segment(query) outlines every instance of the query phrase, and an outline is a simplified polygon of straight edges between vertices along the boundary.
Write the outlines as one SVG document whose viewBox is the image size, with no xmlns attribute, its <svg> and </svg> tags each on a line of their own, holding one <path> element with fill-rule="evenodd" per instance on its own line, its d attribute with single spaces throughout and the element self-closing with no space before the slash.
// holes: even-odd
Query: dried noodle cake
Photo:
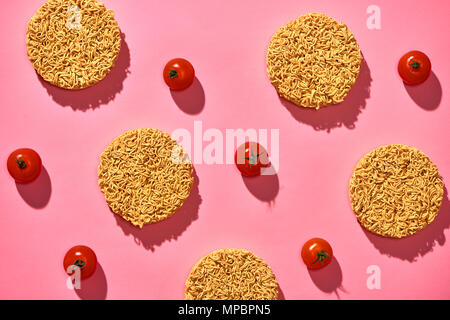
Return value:
<svg viewBox="0 0 450 320">
<path fill-rule="evenodd" d="M 200 260 L 192 269 L 185 285 L 185 300 L 278 300 L 278 285 L 275 276 L 266 262 L 247 250 L 239 249 L 220 249 L 212 252 Z"/>
<path fill-rule="evenodd" d="M 168 134 L 157 129 L 134 129 L 124 133 L 112 141 L 101 155 L 98 170 L 98 183 L 105 197 L 107 203 L 113 212 L 133 224 L 142 228 L 144 224 L 156 223 L 172 216 L 183 204 L 189 195 L 193 184 L 193 167 L 188 156 L 180 145 Z"/>
<path fill-rule="evenodd" d="M 121 34 L 112 10 L 105 9 L 105 5 L 96 0 L 48 0 L 28 22 L 26 43 L 28 56 L 38 74 L 46 81 L 56 86 L 67 89 L 82 89 L 94 85 L 103 79 L 114 65 L 121 49 Z"/>
<path fill-rule="evenodd" d="M 340 23 L 321 13 L 309 13 L 289 22 L 286 26 L 279 28 L 270 41 L 266 57 L 268 74 L 271 82 L 281 97 L 290 101 L 299 106 L 318 109 L 325 106 L 342 102 L 355 83 L 359 74 L 362 57 L 359 47 L 352 33 L 344 23 Z"/>
<path fill-rule="evenodd" d="M 352 208 L 360 224 L 368 230 L 382 236 L 400 238 L 411 235 L 422 229 L 434 220 L 441 206 L 444 190 L 444 185 L 436 165 L 421 151 L 413 147 L 397 144 L 393 144 L 379 147 L 364 156 L 355 167 L 350 182 L 349 191 Z"/>
</svg>

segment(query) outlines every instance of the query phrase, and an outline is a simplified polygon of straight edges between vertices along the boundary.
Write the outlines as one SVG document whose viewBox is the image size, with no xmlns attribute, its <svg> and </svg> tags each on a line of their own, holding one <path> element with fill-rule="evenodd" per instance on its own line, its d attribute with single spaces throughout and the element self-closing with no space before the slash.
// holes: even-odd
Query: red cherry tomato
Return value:
<svg viewBox="0 0 450 320">
<path fill-rule="evenodd" d="M 163 76 L 166 83 L 171 89 L 176 90 L 182 90 L 188 87 L 193 83 L 195 76 L 195 72 L 193 67 L 191 63 L 185 59 L 181 58 L 177 58 L 169 61 L 166 65 L 163 72 Z"/>
<path fill-rule="evenodd" d="M 259 143 L 253 142 L 246 142 L 238 147 L 235 153 L 235 163 L 238 169 L 243 175 L 248 176 L 257 176 L 261 174 L 261 168 L 270 167 L 270 163 L 268 157 L 267 151 Z"/>
<path fill-rule="evenodd" d="M 334 254 L 330 245 L 326 240 L 319 238 L 313 238 L 306 242 L 303 247 L 301 253 L 302 258 L 304 262 L 309 269 L 319 269 L 324 267 L 330 263 Z"/>
<path fill-rule="evenodd" d="M 431 63 L 428 57 L 423 53 L 419 51 L 410 51 L 401 57 L 398 64 L 398 71 L 401 77 L 405 83 L 412 85 L 416 85 L 422 83 L 429 77 L 431 70 Z"/>
<path fill-rule="evenodd" d="M 80 267 L 81 271 L 81 279 L 85 279 L 91 276 L 95 272 L 97 264 L 97 258 L 93 250 L 86 246 L 80 245 L 72 248 L 67 252 L 64 258 L 63 263 L 64 269 L 66 273 L 69 266 L 74 265 Z"/>
<path fill-rule="evenodd" d="M 7 163 L 7 167 L 10 174 L 17 182 L 22 183 L 28 183 L 34 181 L 38 177 L 41 172 L 42 168 L 42 162 L 40 157 L 38 153 L 32 149 L 26 148 L 22 148 L 12 152 L 8 158 Z"/>
</svg>

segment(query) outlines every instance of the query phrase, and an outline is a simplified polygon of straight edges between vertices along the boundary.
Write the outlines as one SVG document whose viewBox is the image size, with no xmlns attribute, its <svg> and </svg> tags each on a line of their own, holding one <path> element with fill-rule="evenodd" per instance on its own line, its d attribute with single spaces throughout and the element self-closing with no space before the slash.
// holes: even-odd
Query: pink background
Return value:
<svg viewBox="0 0 450 320">
<path fill-rule="evenodd" d="M 450 164 L 448 146 L 450 62 L 448 58 L 449 1 L 430 1 L 424 6 L 420 1 L 333 1 L 241 1 L 129 1 L 105 0 L 106 6 L 114 11 L 125 40 L 117 65 L 101 84 L 79 92 L 68 92 L 44 83 L 36 74 L 26 55 L 25 34 L 28 21 L 44 0 L 3 1 L 0 13 L 2 45 L 0 51 L 1 74 L 0 143 L 0 247 L 3 257 L 0 267 L 0 298 L 7 299 L 130 299 L 182 299 L 185 280 L 193 264 L 210 251 L 226 247 L 247 248 L 267 261 L 275 272 L 285 299 L 377 299 L 450 298 L 450 243 L 450 204 L 446 193 L 440 214 L 430 226 L 413 237 L 400 240 L 384 239 L 367 233 L 359 225 L 351 210 L 347 190 L 352 168 L 363 155 L 379 145 L 397 143 L 413 145 L 423 151 L 436 163 L 447 186 L 450 182 Z M 244 180 L 233 165 L 196 165 L 197 183 L 187 203 L 172 219 L 140 230 L 116 218 L 109 210 L 97 185 L 96 171 L 100 154 L 110 141 L 126 130 L 141 127 L 156 127 L 169 133 L 178 128 L 193 130 L 193 120 L 201 120 L 204 129 L 271 128 L 280 129 L 280 168 L 277 176 Z M 265 55 L 269 40 L 278 27 L 303 14 L 316 11 L 324 13 L 346 23 L 355 35 L 365 58 L 358 81 L 344 103 L 317 112 L 298 108 L 279 99 L 266 74 Z M 67 289 L 62 260 L 66 250 L 79 243 L 95 249 L 101 267 L 91 279 L 83 282 L 79 292 Z M 46 171 L 31 185 L 16 185 L 6 170 L 6 160 L 10 152 L 19 147 L 31 147 L 40 153 Z M 395 71 L 399 56 L 412 49 L 423 50 L 431 58 L 433 73 L 427 82 L 417 87 L 405 87 Z M 162 79 L 162 67 L 170 59 L 179 56 L 189 59 L 195 67 L 198 79 L 186 92 L 172 94 Z M 299 256 L 301 245 L 314 236 L 324 237 L 332 244 L 337 259 L 323 271 L 308 273 Z M 366 9 L 371 3 L 381 7 L 381 30 L 368 30 Z M 368 290 L 366 267 L 377 264 L 381 270 L 381 290 Z"/>
</svg>

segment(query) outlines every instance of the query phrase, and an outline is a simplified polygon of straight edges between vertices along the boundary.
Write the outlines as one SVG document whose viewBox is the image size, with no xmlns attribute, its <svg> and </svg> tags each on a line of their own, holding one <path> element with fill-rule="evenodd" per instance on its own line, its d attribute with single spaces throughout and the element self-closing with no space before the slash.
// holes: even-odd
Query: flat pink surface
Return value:
<svg viewBox="0 0 450 320">
<path fill-rule="evenodd" d="M 129 1 L 105 0 L 106 6 L 114 11 L 125 40 L 117 65 L 102 83 L 80 92 L 68 92 L 44 83 L 36 74 L 26 55 L 25 34 L 28 20 L 42 4 L 42 0 L 5 1 L 0 11 L 2 45 L 0 49 L 0 138 L 0 247 L 3 257 L 0 267 L 0 298 L 5 299 L 182 299 L 185 279 L 194 263 L 210 251 L 226 247 L 247 248 L 267 261 L 275 272 L 285 299 L 379 299 L 450 298 L 450 230 L 450 204 L 446 193 L 440 214 L 430 226 L 413 237 L 400 240 L 384 239 L 367 233 L 359 225 L 350 207 L 347 190 L 353 167 L 363 155 L 379 145 L 398 143 L 412 145 L 422 150 L 436 163 L 448 188 L 450 181 L 449 123 L 450 111 L 448 92 L 450 81 L 448 1 L 429 1 L 424 7 L 420 1 L 375 1 L 381 10 L 381 30 L 368 30 L 366 8 L 374 1 L 249 1 Z M 197 184 L 185 206 L 170 220 L 139 230 L 115 217 L 108 208 L 97 184 L 96 172 L 100 154 L 112 139 L 127 130 L 140 127 L 155 127 L 170 133 L 181 127 L 192 132 L 195 120 L 202 121 L 203 129 L 280 129 L 280 166 L 278 175 L 245 181 L 233 165 L 196 165 Z M 358 81 L 343 104 L 314 112 L 280 101 L 266 74 L 265 56 L 268 43 L 273 33 L 288 21 L 308 12 L 322 12 L 346 23 L 355 35 L 365 59 Z M 79 243 L 94 248 L 101 266 L 92 279 L 83 282 L 79 292 L 67 289 L 62 260 L 66 250 Z M 17 186 L 6 170 L 6 160 L 10 152 L 19 147 L 31 147 L 40 153 L 46 169 L 37 182 L 26 186 Z M 397 75 L 396 66 L 400 55 L 412 49 L 424 51 L 431 58 L 433 74 L 422 86 L 406 88 Z M 199 78 L 187 92 L 172 95 L 162 79 L 162 68 L 168 60 L 180 56 L 190 59 Z M 324 237 L 332 244 L 337 259 L 323 271 L 309 273 L 298 255 L 303 243 L 314 236 Z M 378 265 L 381 271 L 381 290 L 369 290 L 366 285 L 369 265 Z"/>
</svg>

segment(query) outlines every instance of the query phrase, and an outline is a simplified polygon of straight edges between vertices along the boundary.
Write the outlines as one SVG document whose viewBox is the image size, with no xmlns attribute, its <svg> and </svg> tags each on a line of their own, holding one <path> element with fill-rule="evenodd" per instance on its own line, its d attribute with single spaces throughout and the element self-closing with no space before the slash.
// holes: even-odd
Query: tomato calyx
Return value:
<svg viewBox="0 0 450 320">
<path fill-rule="evenodd" d="M 250 166 L 256 165 L 258 161 L 258 158 L 265 152 L 262 152 L 258 154 L 257 155 L 253 154 L 253 148 L 250 148 L 250 155 L 249 157 L 245 157 L 245 159 L 249 161 Z"/>
<path fill-rule="evenodd" d="M 324 263 L 324 259 L 331 259 L 331 258 L 327 252 L 328 251 L 323 250 L 319 252 L 317 252 L 317 259 L 313 262 L 311 263 L 313 264 L 319 261 L 320 261 L 321 265 L 325 264 Z"/>
<path fill-rule="evenodd" d="M 413 71 L 419 69 L 419 68 L 421 64 L 413 59 L 411 59 L 412 63 L 408 64 L 411 66 L 412 70 Z"/>
<path fill-rule="evenodd" d="M 169 76 L 172 80 L 173 79 L 177 77 L 178 77 L 178 73 L 176 69 L 169 69 Z"/>
<path fill-rule="evenodd" d="M 19 158 L 19 159 L 16 157 L 14 157 L 14 158 L 17 163 L 19 168 L 21 169 L 25 169 L 27 167 L 26 163 L 23 159 Z"/>
<path fill-rule="evenodd" d="M 83 268 L 86 264 L 87 263 L 82 260 L 78 259 L 72 264 L 80 268 L 81 272 L 83 272 Z"/>
</svg>

